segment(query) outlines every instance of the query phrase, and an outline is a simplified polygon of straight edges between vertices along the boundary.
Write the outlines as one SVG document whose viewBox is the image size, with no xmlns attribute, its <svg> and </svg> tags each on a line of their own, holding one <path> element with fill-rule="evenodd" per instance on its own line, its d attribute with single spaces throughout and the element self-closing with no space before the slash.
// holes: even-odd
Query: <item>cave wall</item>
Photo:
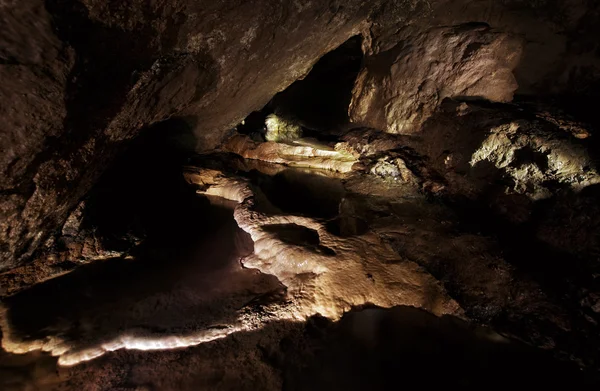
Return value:
<svg viewBox="0 0 600 391">
<path fill-rule="evenodd" d="M 198 150 L 213 149 L 227 132 L 251 112 L 264 106 L 272 96 L 305 75 L 319 58 L 353 36 L 361 34 L 366 64 L 379 64 L 396 49 L 411 41 L 413 50 L 436 39 L 443 47 L 444 31 L 456 31 L 457 26 L 471 26 L 467 33 L 475 38 L 455 52 L 461 56 L 475 48 L 462 64 L 462 69 L 479 69 L 475 76 L 482 76 L 482 88 L 467 90 L 467 94 L 507 102 L 514 91 L 524 94 L 561 94 L 589 97 L 597 96 L 600 65 L 597 54 L 600 5 L 592 0 L 542 0 L 534 2 L 517 0 L 494 0 L 310 1 L 233 0 L 227 1 L 158 0 L 151 2 L 140 0 L 28 0 L 0 2 L 0 100 L 0 114 L 4 127 L 1 137 L 0 172 L 0 271 L 25 262 L 46 238 L 64 222 L 67 216 L 110 163 L 143 128 L 173 116 L 188 118 L 196 133 Z M 466 93 L 461 87 L 447 95 L 442 90 L 450 79 L 441 76 L 428 83 L 406 112 L 394 111 L 394 121 L 404 121 L 420 110 L 421 122 L 436 110 L 440 97 Z M 386 94 L 374 104 L 364 103 L 369 94 L 355 93 L 353 106 L 366 107 L 364 116 L 354 120 L 389 131 L 379 112 L 403 94 Z M 405 69 L 382 87 L 405 93 L 397 84 L 416 75 Z M 488 94 L 489 76 L 499 66 L 502 71 L 494 92 Z M 418 79 L 433 79 L 416 61 Z M 358 81 L 373 77 L 373 67 L 366 66 Z M 408 83 L 419 91 L 421 80 Z M 374 66 L 377 72 L 388 72 L 385 66 Z M 488 49 L 499 42 L 503 42 L 498 51 Z M 445 76 L 457 69 L 450 65 Z"/>
<path fill-rule="evenodd" d="M 242 119 L 246 114 L 263 106 L 275 94 L 306 73 L 320 57 L 356 33 L 375 3 L 359 1 L 306 2 L 268 1 L 206 1 L 166 0 L 150 2 L 139 0 L 121 1 L 28 0 L 16 2 L 2 2 L 0 16 L 0 75 L 1 115 L 3 119 L 1 172 L 0 270 L 10 268 L 29 258 L 32 253 L 65 218 L 107 165 L 142 128 L 176 114 L 195 117 L 199 149 L 213 148 L 220 140 L 224 132 Z"/>
<path fill-rule="evenodd" d="M 442 100 L 448 97 L 468 97 L 500 102 L 511 102 L 517 83 L 512 72 L 519 62 L 522 50 L 521 39 L 510 34 L 494 32 L 485 24 L 465 24 L 449 27 L 439 27 L 429 30 L 411 29 L 399 37 L 398 43 L 389 50 L 369 57 L 355 84 L 350 112 L 353 122 L 399 134 L 419 133 L 423 124 L 436 110 Z"/>
<path fill-rule="evenodd" d="M 591 108 L 599 97 L 600 63 L 597 22 L 600 16 L 600 6 L 598 2 L 584 0 L 545 0 L 537 1 L 503 0 L 499 1 L 485 0 L 465 1 L 447 0 L 438 1 L 387 2 L 378 11 L 364 37 L 365 65 L 355 86 L 350 112 L 351 119 L 359 124 L 401 134 L 419 133 L 423 124 L 437 109 L 444 98 L 481 99 L 499 102 L 510 102 L 514 95 L 546 99 L 551 98 L 577 102 Z"/>
</svg>

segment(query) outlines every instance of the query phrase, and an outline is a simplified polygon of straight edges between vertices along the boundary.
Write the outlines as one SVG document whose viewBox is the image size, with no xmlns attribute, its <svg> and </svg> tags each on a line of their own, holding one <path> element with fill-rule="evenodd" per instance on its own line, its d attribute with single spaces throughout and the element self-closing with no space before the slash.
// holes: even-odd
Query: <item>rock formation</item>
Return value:
<svg viewBox="0 0 600 391">
<path fill-rule="evenodd" d="M 1 67 L 2 77 L 2 114 L 5 124 L 3 135 L 2 190 L 1 269 L 11 268 L 31 257 L 32 253 L 67 216 L 89 189 L 113 157 L 123 150 L 123 143 L 136 136 L 143 127 L 176 115 L 187 117 L 196 124 L 199 149 L 214 148 L 225 132 L 243 119 L 248 113 L 261 107 L 275 94 L 306 73 L 320 57 L 357 33 L 374 4 L 359 1 L 322 4 L 315 2 L 229 2 L 218 5 L 212 2 L 162 1 L 148 5 L 143 0 L 126 3 L 58 0 L 52 1 L 29 0 L 18 4 L 11 2 L 2 5 Z"/>
<path fill-rule="evenodd" d="M 100 390 L 305 389 L 386 389 L 398 386 L 396 374 L 404 370 L 417 374 L 423 387 L 475 384 L 481 388 L 506 389 L 513 378 L 525 379 L 524 384 L 594 389 L 600 384 L 600 220 L 599 125 L 595 105 L 600 97 L 599 2 L 582 0 L 421 0 L 335 1 L 29 0 L 0 2 L 0 115 L 3 120 L 0 165 L 0 389 L 85 389 L 101 380 Z"/>
<path fill-rule="evenodd" d="M 397 36 L 398 44 L 387 50 L 367 58 L 365 66 L 358 77 L 349 114 L 353 122 L 399 134 L 410 134 L 419 132 L 423 124 L 437 108 L 443 99 L 457 97 L 483 99 L 495 102 L 510 102 L 518 86 L 512 72 L 520 60 L 522 48 L 520 40 L 516 37 L 491 31 L 488 25 L 458 25 L 453 27 L 437 28 L 427 31 L 404 31 Z"/>
</svg>

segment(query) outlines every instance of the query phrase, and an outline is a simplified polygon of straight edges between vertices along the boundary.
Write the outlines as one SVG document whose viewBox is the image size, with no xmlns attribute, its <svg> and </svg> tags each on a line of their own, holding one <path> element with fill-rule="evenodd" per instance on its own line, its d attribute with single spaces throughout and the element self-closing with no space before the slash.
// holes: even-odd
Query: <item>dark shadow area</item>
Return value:
<svg viewBox="0 0 600 391">
<path fill-rule="evenodd" d="M 520 287 L 509 285 L 518 282 L 531 284 L 542 298 L 553 306 L 530 313 L 516 314 L 510 306 L 501 305 L 502 310 L 495 310 L 494 305 L 482 305 L 478 296 L 468 291 L 469 283 L 454 280 L 457 274 L 447 262 L 429 262 L 426 269 L 444 284 L 450 295 L 460 302 L 470 318 L 483 320 L 504 333 L 517 336 L 536 346 L 556 346 L 556 354 L 564 358 L 572 355 L 582 360 L 582 365 L 595 368 L 600 361 L 597 325 L 600 320 L 598 312 L 593 310 L 595 293 L 600 290 L 598 253 L 600 255 L 600 222 L 598 185 L 590 186 L 577 194 L 568 183 L 542 183 L 554 193 L 548 200 L 536 201 L 526 194 L 511 193 L 515 179 L 501 172 L 493 162 L 479 162 L 472 167 L 469 161 L 491 129 L 511 122 L 518 123 L 523 120 L 524 134 L 544 140 L 559 141 L 589 151 L 594 145 L 587 139 L 579 139 L 572 134 L 569 122 L 560 122 L 562 117 L 544 117 L 534 106 L 478 103 L 469 103 L 470 111 L 461 116 L 437 114 L 430 119 L 431 129 L 422 147 L 422 154 L 431 157 L 429 164 L 447 178 L 452 191 L 431 201 L 441 202 L 456 214 L 449 220 L 458 222 L 454 227 L 459 235 L 467 234 L 489 239 L 498 255 L 509 264 L 514 278 L 502 284 L 513 299 L 538 301 L 535 296 L 525 299 L 530 294 L 516 295 Z M 515 149 L 513 167 L 534 163 L 541 170 L 549 168 L 549 158 L 544 150 L 528 146 L 521 146 Z M 399 249 L 404 252 L 411 243 L 408 238 Z M 454 103 L 445 100 L 445 105 Z"/>
<path fill-rule="evenodd" d="M 191 330 L 234 321 L 238 317 L 237 310 L 256 297 L 281 288 L 277 278 L 242 268 L 240 258 L 253 252 L 253 244 L 250 236 L 240 229 L 233 218 L 233 205 L 217 206 L 197 194 L 184 180 L 181 167 L 187 160 L 194 139 L 184 119 L 171 119 L 145 130 L 129 149 L 105 174 L 90 194 L 83 212 L 82 226 L 92 231 L 105 248 L 112 250 L 127 250 L 132 257 L 110 259 L 80 266 L 70 273 L 39 284 L 6 299 L 5 304 L 9 309 L 7 316 L 12 332 L 25 342 L 55 336 L 65 339 L 76 348 L 82 348 L 115 338 L 131 329 L 141 329 L 168 335 L 184 329 Z M 131 238 L 140 238 L 142 244 L 134 245 Z"/>
<path fill-rule="evenodd" d="M 46 8 L 53 18 L 54 27 L 59 37 L 73 48 L 77 54 L 75 64 L 69 78 L 70 82 L 67 89 L 67 116 L 65 120 L 65 128 L 69 130 L 68 136 L 72 138 L 83 137 L 88 129 L 95 128 L 101 129 L 118 111 L 125 101 L 127 92 L 135 82 L 131 76 L 151 67 L 155 54 L 151 43 L 156 34 L 149 25 L 132 31 L 127 31 L 105 25 L 90 17 L 87 7 L 79 1 L 53 0 L 45 0 Z M 177 28 L 170 33 L 177 34 Z"/>
<path fill-rule="evenodd" d="M 501 337 L 487 329 L 473 326 L 457 318 L 447 316 L 439 318 L 416 308 L 399 306 L 390 309 L 370 308 L 352 310 L 337 323 L 315 315 L 305 322 L 273 321 L 254 331 L 236 333 L 225 338 L 185 349 L 143 352 L 122 350 L 110 353 L 103 357 L 74 367 L 52 370 L 52 363 L 39 365 L 36 373 L 29 358 L 20 364 L 15 356 L 9 357 L 13 362 L 8 366 L 0 359 L 0 366 L 14 383 L 33 386 L 52 379 L 64 389 L 79 389 L 102 380 L 102 389 L 140 389 L 178 391 L 220 390 L 311 391 L 396 390 L 405 388 L 489 390 L 562 388 L 575 390 L 596 389 L 600 383 L 597 374 L 579 371 L 575 365 L 556 361 L 544 352 Z"/>
<path fill-rule="evenodd" d="M 210 206 L 206 200 L 197 198 L 196 210 L 187 212 L 196 220 L 197 229 L 190 233 L 180 227 L 172 227 L 172 237 L 188 237 L 189 242 L 184 243 L 178 238 L 179 247 L 164 246 L 161 242 L 146 243 L 145 257 L 141 256 L 132 260 L 119 258 L 102 261 L 80 267 L 68 274 L 37 285 L 6 299 L 5 304 L 9 309 L 7 317 L 12 333 L 25 341 L 45 338 L 49 336 L 60 336 L 78 348 L 114 338 L 130 329 L 139 328 L 166 334 L 234 321 L 237 316 L 236 310 L 257 296 L 278 289 L 280 285 L 275 277 L 263 275 L 252 270 L 242 269 L 239 259 L 252 252 L 252 242 L 249 236 L 238 228 L 232 216 L 232 210 Z"/>
<path fill-rule="evenodd" d="M 600 117 L 598 114 L 598 103 L 600 100 L 600 81 L 596 81 L 596 78 L 591 75 L 584 77 L 579 76 L 573 79 L 580 81 L 572 87 L 580 92 L 578 94 L 568 93 L 560 95 L 549 95 L 536 97 L 515 95 L 515 103 L 521 106 L 526 107 L 532 110 L 538 110 L 547 111 L 560 114 L 560 116 L 573 121 L 587 130 L 591 136 L 586 139 L 587 150 L 596 166 L 600 168 L 600 137 L 598 137 L 600 130 Z M 586 83 L 581 82 L 587 79 Z"/>
<path fill-rule="evenodd" d="M 305 127 L 315 130 L 329 130 L 348 123 L 348 109 L 355 80 L 362 66 L 363 56 L 361 45 L 362 40 L 359 35 L 351 38 L 339 47 L 321 58 L 306 77 L 302 80 L 298 80 L 284 91 L 276 95 L 271 102 L 273 109 L 283 115 L 298 119 Z"/>
<path fill-rule="evenodd" d="M 323 56 L 314 66 L 304 79 L 296 81 L 286 89 L 276 95 L 262 110 L 251 113 L 243 122 L 237 126 L 237 132 L 250 136 L 255 141 L 264 141 L 265 127 L 265 119 L 269 114 L 274 113 L 298 123 L 304 128 L 303 135 L 329 141 L 336 140 L 335 136 L 327 134 L 349 123 L 348 110 L 352 95 L 353 85 L 363 64 L 362 41 L 361 36 L 354 36 L 334 50 Z"/>
<path fill-rule="evenodd" d="M 274 224 L 272 225 L 266 225 L 261 228 L 265 231 L 276 235 L 278 239 L 285 243 L 296 245 L 310 245 L 315 246 L 320 243 L 318 232 L 314 230 L 306 227 L 295 224 Z"/>
<path fill-rule="evenodd" d="M 531 217 L 526 223 L 516 224 L 497 214 L 484 199 L 477 202 L 455 198 L 447 203 L 455 212 L 460 222 L 459 231 L 490 237 L 497 242 L 503 258 L 515 268 L 515 274 L 522 279 L 535 281 L 550 301 L 559 304 L 566 312 L 563 316 L 569 322 L 572 332 L 568 332 L 537 318 L 531 318 L 526 322 L 522 319 L 513 319 L 510 314 L 502 314 L 492 322 L 493 326 L 514 335 L 520 335 L 534 344 L 550 336 L 554 340 L 558 349 L 573 352 L 584 359 L 587 366 L 595 367 L 600 359 L 597 347 L 600 343 L 596 325 L 600 318 L 591 308 L 589 293 L 600 291 L 600 282 L 596 277 L 600 271 L 600 265 L 597 261 L 600 238 L 598 231 L 600 224 L 600 212 L 598 208 L 598 189 L 594 186 L 578 194 L 560 195 L 531 205 Z M 528 331 L 531 327 L 540 331 L 536 335 Z M 459 301 L 461 295 L 454 295 Z M 433 272 L 438 278 L 443 277 Z M 581 197 L 587 198 L 582 202 Z"/>
<path fill-rule="evenodd" d="M 359 235 L 366 233 L 368 230 L 368 223 L 363 219 L 351 216 L 341 216 L 332 220 L 331 220 L 326 223 L 326 227 L 327 231 L 337 236 L 342 237 L 347 237 Z"/>
<path fill-rule="evenodd" d="M 104 174 L 88 196 L 83 214 L 82 227 L 94 230 L 96 235 L 107 249 L 124 250 L 130 246 L 133 238 L 144 239 L 156 247 L 182 247 L 182 243 L 189 243 L 199 235 L 210 230 L 206 225 L 198 224 L 198 218 L 202 215 L 204 206 L 197 198 L 193 190 L 185 182 L 182 175 L 181 167 L 193 151 L 195 140 L 188 120 L 181 118 L 175 118 L 157 124 L 144 130 L 141 134 Z"/>
<path fill-rule="evenodd" d="M 320 245 L 320 239 L 317 231 L 306 227 L 295 224 L 274 224 L 262 226 L 262 230 L 273 234 L 281 241 L 288 244 L 301 246 L 321 254 L 329 256 L 335 256 L 336 254 L 334 250 L 325 246 Z"/>
<path fill-rule="evenodd" d="M 317 336 L 311 339 L 313 356 L 305 360 L 306 365 L 290 366 L 285 371 L 284 390 L 394 390 L 415 386 L 426 389 L 441 388 L 495 389 L 556 387 L 561 385 L 570 389 L 575 389 L 597 383 L 597 379 L 591 376 L 587 378 L 579 372 L 576 366 L 555 361 L 547 354 L 501 337 L 487 329 L 474 327 L 454 317 L 436 317 L 424 311 L 409 307 L 396 307 L 388 310 L 375 308 L 352 312 L 344 316 L 341 321 L 325 330 L 318 327 L 307 327 L 307 332 Z"/>
<path fill-rule="evenodd" d="M 544 171 L 548 170 L 549 165 L 548 160 L 548 156 L 540 152 L 535 151 L 530 147 L 526 146 L 514 152 L 514 159 L 512 163 L 511 162 L 512 166 L 517 168 L 523 165 L 528 164 L 534 164 L 538 166 L 540 170 Z"/>
<path fill-rule="evenodd" d="M 266 142 L 265 136 L 266 132 L 265 122 L 268 115 L 272 113 L 272 109 L 267 105 L 262 110 L 253 112 L 248 115 L 241 124 L 236 127 L 238 133 L 250 136 L 253 141 L 260 142 Z"/>
<path fill-rule="evenodd" d="M 272 176 L 267 175 L 254 170 L 247 174 L 253 184 L 257 186 L 267 198 L 270 203 L 285 213 L 304 215 L 312 217 L 329 218 L 337 216 L 339 212 L 339 204 L 345 194 L 345 190 L 340 179 L 314 174 L 307 173 L 301 170 L 291 169 L 287 169 Z"/>
</svg>

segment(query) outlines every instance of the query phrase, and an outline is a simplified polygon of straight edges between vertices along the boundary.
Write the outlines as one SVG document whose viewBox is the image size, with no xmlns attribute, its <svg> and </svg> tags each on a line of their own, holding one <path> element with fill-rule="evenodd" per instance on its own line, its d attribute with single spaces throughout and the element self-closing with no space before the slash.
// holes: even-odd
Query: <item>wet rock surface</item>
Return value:
<svg viewBox="0 0 600 391">
<path fill-rule="evenodd" d="M 108 389 L 124 384 L 150 384 L 161 389 L 237 389 L 246 387 L 314 389 L 336 380 L 364 385 L 362 378 L 342 377 L 340 365 L 325 366 L 332 380 L 320 377 L 310 362 L 329 361 L 340 355 L 359 366 L 361 354 L 383 360 L 377 368 L 417 367 L 418 358 L 432 363 L 430 355 L 449 354 L 458 343 L 462 357 L 474 357 L 465 364 L 491 375 L 498 368 L 519 378 L 520 366 L 505 367 L 495 362 L 515 361 L 510 357 L 532 357 L 534 368 L 554 366 L 571 381 L 594 384 L 597 361 L 597 289 L 594 281 L 586 276 L 593 264 L 585 263 L 560 269 L 570 259 L 545 258 L 553 264 L 539 270 L 531 261 L 552 251 L 541 242 L 525 252 L 518 250 L 531 235 L 507 246 L 515 236 L 463 217 L 465 212 L 452 198 L 453 183 L 430 156 L 420 155 L 414 137 L 410 148 L 402 137 L 367 129 L 355 129 L 340 140 L 347 152 L 360 162 L 347 174 L 244 159 L 225 153 L 196 156 L 185 169 L 186 193 L 203 207 L 179 209 L 191 222 L 203 220 L 206 233 L 182 226 L 186 233 L 158 231 L 155 239 L 173 237 L 179 240 L 148 241 L 130 255 L 92 263 L 4 298 L 3 348 L 21 354 L 40 348 L 58 356 L 58 376 L 53 373 L 57 359 L 34 358 L 35 366 L 15 365 L 24 374 L 40 365 L 45 376 L 13 377 L 16 385 L 48 379 L 48 389 L 70 388 L 102 378 Z M 234 346 L 245 365 L 260 365 L 259 375 L 244 375 L 238 370 L 217 370 L 216 364 L 206 367 L 204 356 L 218 353 L 227 364 Z M 383 310 L 343 316 L 367 305 L 389 308 L 401 305 L 420 308 L 437 315 L 389 315 Z M 403 329 L 397 348 L 413 353 L 404 361 L 377 341 L 390 339 L 388 327 Z M 160 361 L 170 368 L 172 360 L 183 360 L 174 379 L 158 379 L 149 369 Z M 491 327 L 503 337 L 489 330 L 480 335 L 460 326 L 447 326 L 444 319 L 461 326 L 466 321 Z M 188 365 L 198 365 L 214 375 L 203 377 L 186 376 Z M 484 376 L 468 375 L 453 378 L 459 384 L 478 384 Z M 386 387 L 389 372 L 378 373 L 373 387 Z M 77 212 L 63 230 L 67 235 L 77 231 Z M 547 215 L 539 227 L 557 227 L 553 215 Z M 420 335 L 431 329 L 427 342 L 408 337 L 412 331 Z M 489 360 L 484 368 L 477 357 L 483 350 Z M 434 360 L 431 367 L 453 372 Z M 394 167 L 393 173 L 381 169 L 382 162 Z M 70 298 L 73 291 L 84 292 L 78 300 Z M 485 199 L 475 197 L 473 206 L 484 204 Z M 168 351 L 176 347 L 188 347 L 178 353 Z M 533 380 L 533 369 L 524 378 Z M 585 368 L 584 376 L 574 368 Z M 518 339 L 530 347 L 519 346 Z M 370 368 L 370 361 L 360 367 Z"/>
<path fill-rule="evenodd" d="M 18 389 L 25 384 L 34 384 L 39 390 L 88 388 L 113 389 L 199 390 L 206 389 L 233 390 L 263 390 L 388 389 L 396 387 L 400 374 L 405 385 L 445 386 L 450 385 L 471 388 L 505 389 L 510 386 L 540 386 L 593 387 L 592 381 L 571 368 L 559 365 L 543 354 L 508 340 L 483 328 L 473 328 L 458 319 L 447 317 L 439 318 L 410 307 L 397 307 L 390 309 L 370 308 L 351 312 L 335 323 L 319 317 L 310 318 L 307 323 L 275 322 L 256 332 L 242 333 L 189 349 L 158 352 L 119 351 L 111 353 L 104 358 L 75 367 L 54 369 L 51 358 L 24 357 L 21 361 L 25 363 L 37 360 L 35 366 L 20 365 L 20 373 L 6 365 L 1 367 L 6 376 L 2 378 L 7 389 Z M 440 376 L 427 376 L 433 371 Z"/>
<path fill-rule="evenodd" d="M 108 1 L 30 0 L 3 4 L 0 58 L 0 72 L 4 74 L 1 93 L 6 130 L 2 135 L 3 159 L 1 164 L 2 270 L 13 268 L 31 259 L 37 248 L 54 234 L 112 161 L 143 128 L 173 116 L 184 118 L 194 130 L 197 149 L 208 150 L 220 144 L 227 132 L 251 112 L 261 109 L 274 95 L 305 75 L 319 58 L 352 37 L 341 56 L 352 62 L 323 94 L 306 94 L 300 89 L 275 101 L 284 112 L 294 100 L 311 100 L 299 117 L 311 128 L 333 127 L 336 123 L 320 120 L 322 113 L 343 119 L 349 97 L 346 93 L 360 67 L 361 56 L 355 50 L 361 40 L 365 66 L 356 85 L 352 116 L 382 130 L 415 132 L 443 98 L 460 95 L 508 101 L 518 82 L 519 92 L 531 95 L 557 94 L 585 105 L 597 96 L 598 86 L 597 32 L 598 4 L 573 0 L 526 2 L 509 0 L 495 3 L 465 0 L 348 2 L 261 2 L 250 4 L 238 1 L 217 4 L 179 0 L 164 0 L 149 4 L 133 0 L 120 4 Z M 335 79 L 336 72 L 324 65 L 322 75 L 305 83 L 311 89 Z M 368 87 L 393 69 L 400 77 L 375 91 Z M 521 60 L 515 70 L 520 42 L 524 42 Z M 420 55 L 434 46 L 437 52 Z M 394 61 L 401 58 L 412 59 L 407 63 Z"/>
<path fill-rule="evenodd" d="M 2 137 L 2 228 L 1 269 L 11 268 L 28 259 L 40 244 L 59 227 L 114 157 L 124 150 L 124 143 L 139 134 L 141 129 L 176 114 L 189 120 L 196 127 L 198 148 L 212 148 L 220 142 L 224 133 L 252 111 L 259 109 L 275 94 L 306 73 L 318 58 L 355 34 L 373 6 L 360 1 L 325 4 L 310 3 L 232 2 L 215 4 L 211 2 L 161 1 L 151 4 L 133 0 L 126 3 L 83 1 L 30 1 L 2 4 L 1 64 L 2 83 L 2 114 L 8 126 Z"/>
<path fill-rule="evenodd" d="M 541 1 L 431 1 L 271 2 L 107 1 L 36 0 L 0 3 L 0 95 L 6 128 L 1 137 L 0 188 L 0 388 L 12 390 L 248 390 L 391 389 L 401 386 L 505 389 L 509 387 L 596 389 L 600 383 L 600 193 L 598 121 L 594 104 L 598 97 L 598 3 L 575 0 Z"/>
</svg>

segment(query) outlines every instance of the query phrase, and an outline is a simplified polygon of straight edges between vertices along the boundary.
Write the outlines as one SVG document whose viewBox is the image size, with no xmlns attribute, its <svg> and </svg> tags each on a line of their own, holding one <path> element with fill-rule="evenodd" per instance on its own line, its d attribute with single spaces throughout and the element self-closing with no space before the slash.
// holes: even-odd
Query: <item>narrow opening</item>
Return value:
<svg viewBox="0 0 600 391">
<path fill-rule="evenodd" d="M 315 65 L 309 74 L 302 80 L 298 80 L 287 89 L 276 95 L 271 102 L 272 107 L 284 116 L 295 118 L 308 129 L 319 131 L 325 131 L 348 123 L 348 107 L 351 99 L 353 86 L 362 64 L 361 36 L 354 36 L 336 49 L 322 57 Z"/>
<path fill-rule="evenodd" d="M 296 81 L 285 90 L 277 94 L 262 110 L 250 114 L 238 128 L 239 133 L 250 135 L 258 141 L 262 141 L 260 136 L 265 134 L 264 125 L 266 116 L 272 113 L 295 122 L 302 126 L 305 136 L 320 138 L 327 138 L 327 134 L 342 128 L 349 123 L 348 110 L 351 99 L 354 84 L 362 65 L 364 56 L 361 48 L 362 40 L 361 36 L 354 36 L 334 50 L 323 56 L 304 79 Z"/>
</svg>

